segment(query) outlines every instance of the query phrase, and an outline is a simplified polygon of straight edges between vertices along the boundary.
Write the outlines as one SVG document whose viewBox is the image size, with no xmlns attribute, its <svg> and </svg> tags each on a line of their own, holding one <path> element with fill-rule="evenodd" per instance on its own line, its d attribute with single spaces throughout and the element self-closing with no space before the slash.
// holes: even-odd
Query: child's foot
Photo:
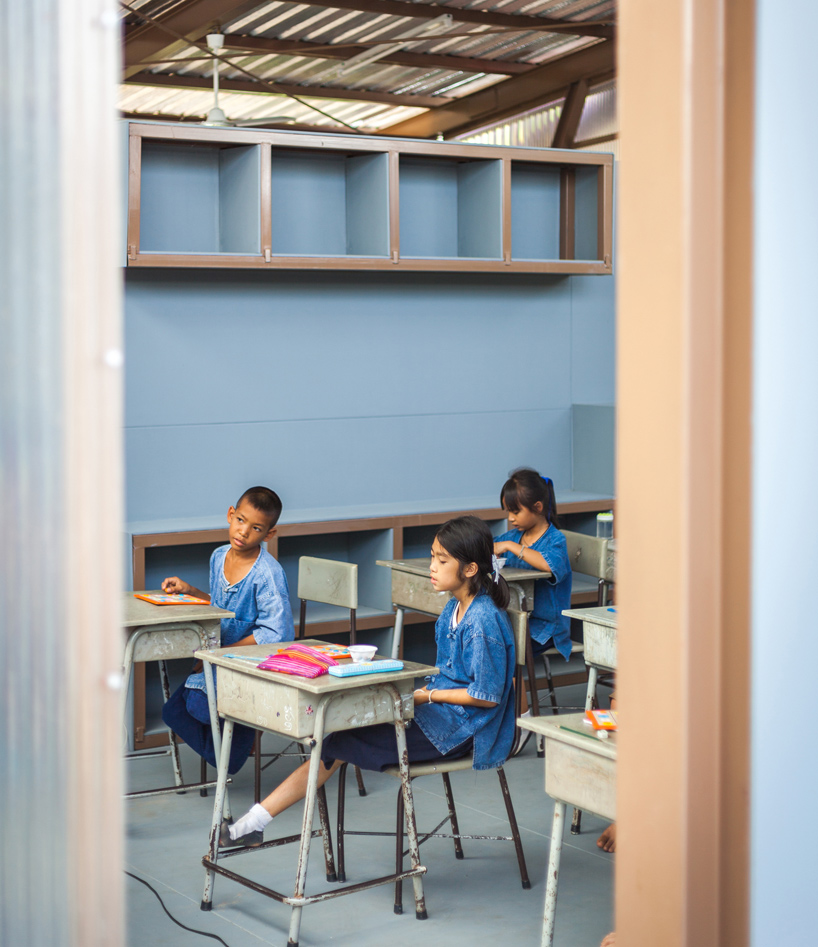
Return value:
<svg viewBox="0 0 818 947">
<path fill-rule="evenodd" d="M 273 818 L 260 804 L 256 804 L 234 824 L 230 825 L 226 822 L 222 823 L 220 834 L 220 847 L 229 847 L 233 845 L 243 845 L 249 847 L 260 845 L 263 841 L 263 829 Z"/>
<path fill-rule="evenodd" d="M 604 850 L 605 852 L 614 853 L 616 849 L 616 824 L 612 823 L 602 833 L 597 840 L 597 846 Z"/>
<path fill-rule="evenodd" d="M 219 844 L 219 849 L 230 848 L 234 848 L 240 846 L 251 847 L 255 847 L 259 845 L 263 842 L 263 832 L 250 832 L 234 840 L 230 837 L 229 830 L 231 827 L 227 821 L 223 821 L 220 829 Z"/>
</svg>

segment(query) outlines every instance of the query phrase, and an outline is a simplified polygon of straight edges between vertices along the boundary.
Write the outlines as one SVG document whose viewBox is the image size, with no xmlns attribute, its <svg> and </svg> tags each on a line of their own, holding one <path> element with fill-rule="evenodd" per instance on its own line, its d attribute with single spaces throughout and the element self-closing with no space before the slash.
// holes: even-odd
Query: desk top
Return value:
<svg viewBox="0 0 818 947">
<path fill-rule="evenodd" d="M 425 558 L 394 560 L 376 560 L 376 564 L 400 571 L 428 578 L 431 560 L 430 556 Z M 546 578 L 550 574 L 538 570 L 526 569 L 504 568 L 500 572 L 507 582 L 516 582 Z"/>
<path fill-rule="evenodd" d="M 249 661 L 224 657 L 229 653 L 238 653 L 262 661 L 280 646 L 286 646 L 287 642 L 282 642 L 278 645 L 254 645 L 195 652 L 195 656 L 214 665 L 226 668 L 271 682 L 281 684 L 318 695 L 334 692 L 344 691 L 381 683 L 411 679 L 437 673 L 437 667 L 406 661 L 402 670 L 358 675 L 346 678 L 337 678 L 327 674 L 313 679 L 258 669 Z M 312 645 L 327 643 L 312 639 L 299 639 L 299 644 Z"/>
<path fill-rule="evenodd" d="M 235 613 L 209 605 L 200 605 L 196 604 L 160 606 L 135 598 L 132 593 L 124 593 L 123 614 L 123 627 L 127 628 L 167 624 L 179 622 L 194 622 L 232 618 Z"/>
<path fill-rule="evenodd" d="M 597 732 L 582 722 L 586 719 L 584 713 L 520 718 L 516 721 L 521 728 L 586 751 L 615 760 L 617 756 L 617 732 L 608 732 L 607 739 L 597 737 Z"/>
<path fill-rule="evenodd" d="M 578 619 L 584 621 L 590 621 L 596 624 L 612 628 L 617 628 L 617 620 L 618 612 L 611 610 L 612 606 L 602 606 L 579 609 L 569 609 L 563 610 L 562 614 L 568 617 Z"/>
</svg>

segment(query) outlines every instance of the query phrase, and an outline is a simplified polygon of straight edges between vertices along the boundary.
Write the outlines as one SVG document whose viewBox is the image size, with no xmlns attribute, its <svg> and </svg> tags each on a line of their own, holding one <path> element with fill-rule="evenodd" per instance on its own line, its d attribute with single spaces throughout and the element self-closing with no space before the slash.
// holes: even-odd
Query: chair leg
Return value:
<svg viewBox="0 0 818 947">
<path fill-rule="evenodd" d="M 581 832 L 581 824 L 582 810 L 574 807 L 572 816 L 571 833 L 573 835 L 579 835 Z"/>
<path fill-rule="evenodd" d="M 200 772 L 200 782 L 207 782 L 207 763 L 203 756 L 201 759 Z M 208 791 L 206 787 L 200 788 L 200 796 L 207 797 Z"/>
<path fill-rule="evenodd" d="M 261 793 L 261 731 L 257 731 L 254 742 L 254 801 L 256 804 L 260 803 Z"/>
<path fill-rule="evenodd" d="M 532 716 L 540 716 L 540 711 L 539 696 L 537 687 L 535 666 L 531 642 L 529 637 L 526 646 L 526 671 L 528 679 L 528 687 L 529 705 Z"/>
<path fill-rule="evenodd" d="M 345 882 L 344 830 L 345 810 L 345 798 L 346 776 L 348 764 L 344 762 L 339 768 L 337 814 L 337 862 L 336 877 L 339 882 Z"/>
<path fill-rule="evenodd" d="M 403 868 L 403 853 L 404 811 L 403 788 L 399 787 L 398 794 L 396 824 L 396 873 L 402 872 Z M 403 914 L 402 893 L 402 880 L 398 879 L 395 885 L 394 914 Z"/>
<path fill-rule="evenodd" d="M 463 859 L 464 855 L 461 842 L 459 828 L 452 790 L 448 773 L 442 773 L 445 794 L 448 807 L 449 819 L 454 837 L 455 855 L 457 859 Z"/>
<path fill-rule="evenodd" d="M 325 787 L 321 786 L 317 791 L 317 799 L 324 851 L 326 874 L 326 878 L 328 882 L 335 882 L 337 878 L 333 855 L 331 832 L 328 813 L 328 808 Z"/>
<path fill-rule="evenodd" d="M 503 768 L 499 767 L 497 771 L 509 821 L 512 836 L 514 841 L 523 889 L 531 889 L 531 883 L 529 879 L 518 826 L 506 777 Z"/>
<path fill-rule="evenodd" d="M 552 713 L 556 713 L 557 709 L 557 703 L 551 670 L 550 662 L 546 653 L 542 654 L 549 695 L 551 703 Z"/>
</svg>

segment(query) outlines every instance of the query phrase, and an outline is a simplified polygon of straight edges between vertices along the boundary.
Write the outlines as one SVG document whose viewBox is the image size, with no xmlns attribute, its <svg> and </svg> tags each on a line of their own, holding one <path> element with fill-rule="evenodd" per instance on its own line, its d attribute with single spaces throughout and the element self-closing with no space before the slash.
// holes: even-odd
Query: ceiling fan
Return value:
<svg viewBox="0 0 818 947">
<path fill-rule="evenodd" d="M 259 125 L 278 124 L 293 124 L 299 120 L 291 116 L 278 115 L 245 120 L 229 120 L 219 105 L 219 56 L 224 44 L 225 36 L 221 33 L 209 33 L 206 37 L 207 45 L 213 56 L 213 83 L 214 103 L 202 124 L 206 126 L 229 127 L 251 127 Z"/>
</svg>

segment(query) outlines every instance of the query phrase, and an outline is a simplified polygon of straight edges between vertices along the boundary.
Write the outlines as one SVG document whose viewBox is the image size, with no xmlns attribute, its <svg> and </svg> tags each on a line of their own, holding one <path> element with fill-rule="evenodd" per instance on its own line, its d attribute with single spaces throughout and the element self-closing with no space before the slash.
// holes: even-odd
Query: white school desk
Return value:
<svg viewBox="0 0 818 947">
<path fill-rule="evenodd" d="M 209 605 L 176 605 L 160 606 L 135 598 L 133 593 L 124 593 L 123 626 L 127 634 L 124 657 L 121 705 L 121 718 L 127 728 L 127 696 L 135 662 L 158 661 L 165 702 L 170 696 L 165 661 L 178 658 L 190 658 L 192 665 L 194 651 L 207 646 L 208 635 L 219 637 L 221 619 L 233 617 L 234 613 Z M 126 755 L 127 759 L 142 759 L 159 755 L 172 756 L 175 782 L 174 786 L 126 794 L 130 797 L 154 795 L 196 789 L 204 790 L 216 782 L 206 782 L 204 772 L 200 782 L 184 784 L 176 736 L 169 730 L 170 745 L 168 749 Z"/>
<path fill-rule="evenodd" d="M 594 730 L 584 724 L 585 714 L 571 714 L 555 717 L 522 718 L 517 721 L 519 726 L 543 737 L 545 745 L 545 792 L 555 800 L 547 878 L 541 947 L 552 947 L 560 861 L 563 840 L 566 805 L 571 805 L 585 811 L 589 811 L 611 821 L 615 820 L 617 733 L 610 733 L 607 739 L 599 739 Z"/>
<path fill-rule="evenodd" d="M 426 871 L 420 861 L 405 737 L 405 721 L 414 717 L 414 678 L 437 672 L 437 668 L 405 661 L 403 670 L 341 678 L 325 675 L 312 679 L 258 670 L 251 661 L 224 657 L 231 649 L 196 653 L 204 662 L 212 718 L 217 713 L 225 722 L 220 742 L 218 776 L 208 854 L 202 859 L 207 871 L 201 909 L 211 910 L 214 880 L 217 873 L 291 907 L 288 947 L 297 946 L 303 906 L 412 877 L 417 917 L 424 920 L 426 914 L 421 875 Z M 315 895 L 305 894 L 308 862 L 316 798 L 319 765 L 324 734 L 380 723 L 394 723 L 402 783 L 411 863 L 410 869 Z M 252 852 L 299 840 L 300 846 L 293 896 L 275 891 L 223 867 L 218 860 L 249 851 L 242 847 L 219 852 L 218 841 L 226 793 L 227 767 L 235 722 L 272 732 L 306 743 L 310 749 L 310 764 L 300 836 L 268 841 Z M 336 880 L 332 852 L 324 811 L 320 808 L 328 880 Z M 240 653 L 261 662 L 271 651 L 270 646 L 243 646 Z M 310 639 L 298 643 L 310 645 L 321 643 Z M 214 694 L 213 668 L 217 686 Z"/>
<path fill-rule="evenodd" d="M 585 662 L 588 667 L 588 681 L 585 708 L 591 709 L 599 671 L 615 671 L 617 667 L 617 612 L 611 607 L 602 606 L 592 608 L 563 610 L 563 615 L 581 620 L 583 624 L 584 656 Z"/>
<path fill-rule="evenodd" d="M 434 616 L 440 616 L 452 593 L 435 590 L 431 583 L 429 571 L 431 559 L 427 558 L 395 560 L 376 560 L 377 564 L 391 569 L 391 591 L 392 603 L 396 608 L 395 627 L 392 646 L 392 658 L 399 657 L 405 610 L 409 609 Z M 532 611 L 535 581 L 547 578 L 550 573 L 533 570 L 506 568 L 501 573 L 517 597 L 517 611 Z"/>
</svg>

